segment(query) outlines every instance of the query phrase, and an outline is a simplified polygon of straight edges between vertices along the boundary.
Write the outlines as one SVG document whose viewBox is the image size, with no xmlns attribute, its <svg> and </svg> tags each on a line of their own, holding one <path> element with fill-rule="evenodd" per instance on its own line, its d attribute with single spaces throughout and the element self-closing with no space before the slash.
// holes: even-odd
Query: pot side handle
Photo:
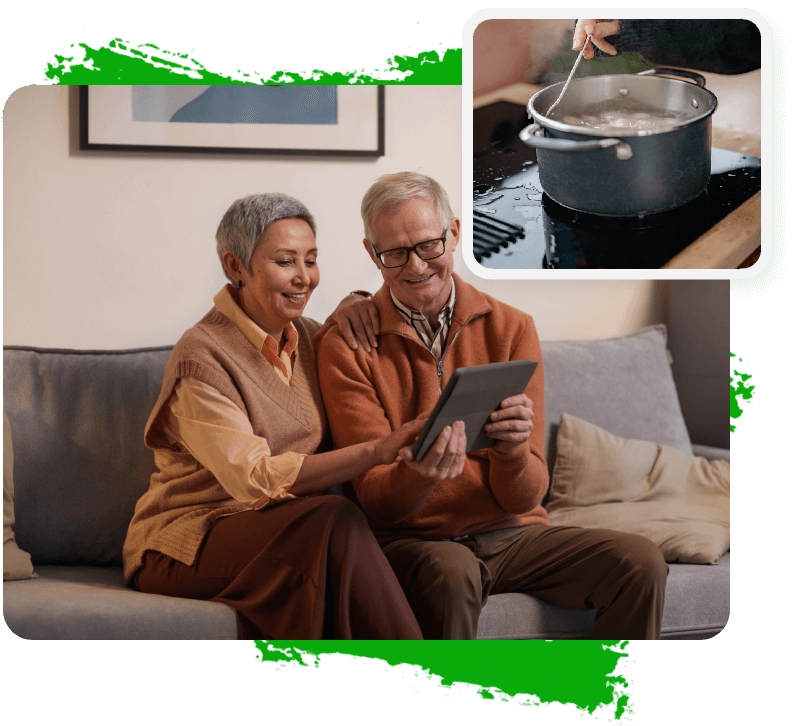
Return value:
<svg viewBox="0 0 794 726">
<path fill-rule="evenodd" d="M 705 88 L 706 82 L 705 77 L 697 73 L 681 69 L 659 67 L 637 73 L 637 75 L 671 75 L 687 79 L 692 81 L 701 88 Z"/>
<path fill-rule="evenodd" d="M 632 154 L 631 148 L 628 144 L 617 138 L 596 139 L 591 141 L 576 141 L 567 139 L 551 138 L 543 136 L 543 128 L 537 124 L 532 124 L 519 132 L 519 138 L 526 144 L 530 146 L 554 151 L 571 152 L 580 152 L 595 151 L 608 148 L 615 147 L 616 157 L 620 160 L 625 160 L 631 158 Z"/>
</svg>

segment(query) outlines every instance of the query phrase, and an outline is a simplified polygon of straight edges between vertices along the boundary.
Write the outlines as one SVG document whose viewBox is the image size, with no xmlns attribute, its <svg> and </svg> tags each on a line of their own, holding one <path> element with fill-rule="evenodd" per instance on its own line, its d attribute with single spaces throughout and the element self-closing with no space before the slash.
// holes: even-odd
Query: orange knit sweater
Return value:
<svg viewBox="0 0 794 726">
<path fill-rule="evenodd" d="M 492 448 L 468 453 L 464 471 L 459 477 L 436 484 L 400 463 L 378 467 L 352 481 L 356 496 L 381 543 L 408 537 L 439 539 L 535 523 L 549 524 L 547 512 L 539 505 L 548 487 L 548 470 L 543 454 L 544 428 L 543 370 L 540 346 L 534 324 L 528 315 L 476 290 L 454 275 L 457 299 L 445 353 L 440 365 L 395 308 L 386 285 L 373 296 L 380 315 L 379 345 L 368 355 L 360 345 L 357 351 L 350 350 L 336 327 L 324 328 L 318 336 L 318 371 L 332 435 L 337 448 L 376 439 L 433 407 L 439 396 L 439 384 L 445 385 L 455 368 L 499 361 L 527 359 L 540 363 L 526 390 L 535 414 L 533 431 L 528 442 L 510 454 L 501 454 Z"/>
</svg>

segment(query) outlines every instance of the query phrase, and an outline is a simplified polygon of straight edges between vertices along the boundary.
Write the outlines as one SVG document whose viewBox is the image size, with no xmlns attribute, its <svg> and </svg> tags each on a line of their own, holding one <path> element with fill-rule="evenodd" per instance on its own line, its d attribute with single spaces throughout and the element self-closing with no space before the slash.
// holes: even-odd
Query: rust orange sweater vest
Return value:
<svg viewBox="0 0 794 726">
<path fill-rule="evenodd" d="M 298 353 L 291 386 L 287 387 L 264 358 L 229 319 L 213 308 L 198 324 L 186 332 L 175 346 L 165 370 L 161 392 L 145 428 L 144 441 L 154 452 L 157 471 L 152 474 L 149 489 L 137 504 L 123 550 L 125 581 L 129 582 L 141 565 L 146 550 L 158 551 L 191 566 L 206 534 L 217 517 L 242 511 L 249 508 L 231 497 L 210 472 L 188 453 L 177 453 L 157 435 L 158 415 L 171 396 L 178 380 L 183 377 L 192 377 L 211 385 L 231 400 L 248 416 L 255 434 L 266 439 L 273 455 L 291 451 L 310 454 L 324 447 L 327 428 L 317 377 L 315 358 L 311 337 L 320 327 L 315 321 L 303 318 L 294 321 L 299 336 Z"/>
</svg>

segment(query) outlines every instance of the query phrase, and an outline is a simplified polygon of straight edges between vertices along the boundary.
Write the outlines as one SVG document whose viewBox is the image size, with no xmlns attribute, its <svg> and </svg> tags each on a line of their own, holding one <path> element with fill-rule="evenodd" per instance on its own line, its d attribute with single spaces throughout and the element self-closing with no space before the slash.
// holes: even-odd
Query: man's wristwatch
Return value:
<svg viewBox="0 0 794 726">
<path fill-rule="evenodd" d="M 362 290 L 354 290 L 349 293 L 349 295 L 353 295 L 353 294 L 362 296 L 366 298 L 372 298 L 372 294 L 370 292 Z"/>
</svg>

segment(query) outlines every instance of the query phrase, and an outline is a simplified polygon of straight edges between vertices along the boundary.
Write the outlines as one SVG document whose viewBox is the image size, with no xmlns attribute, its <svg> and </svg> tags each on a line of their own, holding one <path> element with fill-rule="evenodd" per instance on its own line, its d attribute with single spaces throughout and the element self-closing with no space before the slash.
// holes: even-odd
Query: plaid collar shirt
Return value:
<svg viewBox="0 0 794 726">
<path fill-rule="evenodd" d="M 437 361 L 441 359 L 447 342 L 455 303 L 455 285 L 453 280 L 449 299 L 444 307 L 440 311 L 438 317 L 439 326 L 437 330 L 433 330 L 427 318 L 420 312 L 409 308 L 402 303 L 391 293 L 392 301 L 405 320 L 411 325 L 423 343 L 434 356 Z"/>
</svg>

